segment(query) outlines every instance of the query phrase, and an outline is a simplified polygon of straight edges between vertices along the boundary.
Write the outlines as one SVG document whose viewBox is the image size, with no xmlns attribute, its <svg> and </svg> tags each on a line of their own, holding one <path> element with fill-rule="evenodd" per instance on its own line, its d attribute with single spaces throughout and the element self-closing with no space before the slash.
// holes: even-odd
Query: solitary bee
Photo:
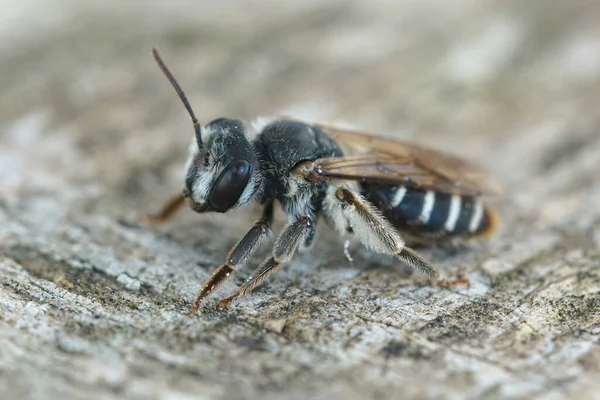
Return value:
<svg viewBox="0 0 600 400">
<path fill-rule="evenodd" d="M 278 201 L 290 222 L 276 238 L 271 254 L 232 296 L 223 299 L 216 309 L 225 309 L 231 301 L 247 294 L 284 263 L 289 262 L 299 246 L 308 247 L 313 242 L 319 217 L 323 216 L 327 224 L 341 234 L 352 233 L 370 250 L 391 255 L 408 265 L 432 277 L 438 277 L 437 269 L 406 244 L 406 239 L 413 243 L 432 243 L 454 238 L 486 237 L 496 231 L 496 213 L 481 200 L 481 196 L 500 192 L 479 166 L 453 156 L 412 144 L 318 124 L 310 124 L 288 118 L 273 119 L 248 125 L 237 119 L 219 118 L 201 127 L 181 88 L 160 57 L 153 48 L 154 59 L 173 86 L 191 117 L 195 133 L 186 167 L 187 174 L 182 192 L 174 196 L 155 214 L 145 216 L 145 221 L 166 222 L 187 202 L 197 213 L 214 212 L 222 213 L 246 206 L 254 199 L 263 205 L 263 215 L 226 256 L 225 263 L 216 270 L 199 292 L 192 309 L 197 311 L 203 299 L 230 277 L 237 267 L 245 263 L 259 246 L 262 239 L 270 235 L 274 203 Z"/>
</svg>

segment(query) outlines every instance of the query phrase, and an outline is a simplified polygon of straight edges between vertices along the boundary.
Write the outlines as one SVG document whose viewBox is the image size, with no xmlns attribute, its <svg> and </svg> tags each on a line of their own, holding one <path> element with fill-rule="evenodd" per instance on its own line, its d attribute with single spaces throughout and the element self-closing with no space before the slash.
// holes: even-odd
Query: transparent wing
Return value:
<svg viewBox="0 0 600 400">
<path fill-rule="evenodd" d="M 313 173 L 320 179 L 341 179 L 375 183 L 402 185 L 417 187 L 443 192 L 474 196 L 483 195 L 496 195 L 501 193 L 500 189 L 489 177 L 486 171 L 477 165 L 452 155 L 406 142 L 333 127 L 321 124 L 313 125 L 322 130 L 333 138 L 341 147 L 344 152 L 344 157 L 318 159 L 313 164 Z"/>
</svg>

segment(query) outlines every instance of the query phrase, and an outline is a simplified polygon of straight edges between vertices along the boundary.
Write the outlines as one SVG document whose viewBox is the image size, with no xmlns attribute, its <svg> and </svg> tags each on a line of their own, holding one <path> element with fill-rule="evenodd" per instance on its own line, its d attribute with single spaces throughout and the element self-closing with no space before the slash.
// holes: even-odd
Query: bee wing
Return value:
<svg viewBox="0 0 600 400">
<path fill-rule="evenodd" d="M 344 157 L 318 159 L 314 163 L 314 172 L 322 179 L 340 179 L 415 187 L 456 194 L 476 196 L 481 195 L 496 195 L 501 193 L 500 188 L 490 180 L 486 171 L 477 165 L 452 155 L 426 148 L 406 142 L 328 126 L 321 124 L 313 125 L 322 130 L 334 139 L 345 153 Z"/>
</svg>

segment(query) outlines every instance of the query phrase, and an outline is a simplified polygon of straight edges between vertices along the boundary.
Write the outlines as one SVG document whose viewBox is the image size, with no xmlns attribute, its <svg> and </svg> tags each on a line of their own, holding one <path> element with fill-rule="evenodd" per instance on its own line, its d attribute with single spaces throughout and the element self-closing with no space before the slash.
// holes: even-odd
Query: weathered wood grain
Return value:
<svg viewBox="0 0 600 400">
<path fill-rule="evenodd" d="M 249 398 L 594 398 L 600 389 L 600 6 L 597 2 L 548 0 L 435 2 L 416 0 L 397 2 L 201 2 L 74 2 L 59 0 L 50 3 L 27 1 L 6 3 L 0 16 L 0 212 L 0 395 L 3 399 L 96 398 L 168 399 Z M 227 216 L 198 216 L 187 210 L 168 226 L 152 228 L 131 223 L 138 212 L 151 211 L 180 187 L 182 168 L 192 129 L 185 112 L 150 57 L 151 46 L 157 46 L 183 86 L 203 122 L 222 115 L 246 118 L 283 113 L 345 123 L 453 152 L 484 164 L 505 188 L 506 196 L 493 200 L 503 218 L 500 234 L 488 243 L 461 248 L 439 248 L 422 250 L 442 268 L 445 279 L 469 278 L 471 287 L 435 285 L 353 245 L 353 266 L 343 256 L 343 242 L 325 228 L 314 251 L 300 256 L 228 312 L 214 311 L 217 300 L 232 292 L 253 268 L 248 265 L 195 315 L 188 311 L 198 288 L 259 213 L 255 207 Z M 269 251 L 266 247 L 252 260 L 255 265 Z"/>
</svg>

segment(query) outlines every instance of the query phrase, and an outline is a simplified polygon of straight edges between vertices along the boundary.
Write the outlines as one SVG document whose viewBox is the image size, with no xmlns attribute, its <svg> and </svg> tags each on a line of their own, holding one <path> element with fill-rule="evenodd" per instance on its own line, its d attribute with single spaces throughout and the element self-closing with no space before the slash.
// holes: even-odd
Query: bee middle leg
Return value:
<svg viewBox="0 0 600 400">
<path fill-rule="evenodd" d="M 313 235 L 314 229 L 313 222 L 310 217 L 304 216 L 286 226 L 275 242 L 273 249 L 272 256 L 264 260 L 254 272 L 252 276 L 230 297 L 224 299 L 217 305 L 217 309 L 227 309 L 229 303 L 239 297 L 245 296 L 248 294 L 268 276 L 277 270 L 281 264 L 290 261 L 301 243 L 302 239 L 309 238 Z"/>
<path fill-rule="evenodd" d="M 400 234 L 381 214 L 377 209 L 362 196 L 343 186 L 331 189 L 336 191 L 329 193 L 330 197 L 333 193 L 341 205 L 341 212 L 360 241 L 369 249 L 394 256 L 409 266 L 418 270 L 432 277 L 438 277 L 437 269 L 413 250 L 408 247 Z M 329 212 L 337 212 L 331 208 Z M 331 198 L 330 202 L 335 201 Z M 339 219 L 333 218 L 335 220 L 340 221 Z"/>
<path fill-rule="evenodd" d="M 262 239 L 271 234 L 269 227 L 272 223 L 273 217 L 273 201 L 268 201 L 265 206 L 262 217 L 254 225 L 242 239 L 232 248 L 226 257 L 226 263 L 215 270 L 215 271 L 202 287 L 193 305 L 192 310 L 194 313 L 198 310 L 203 299 L 224 282 L 231 276 L 236 268 L 247 261 L 259 246 Z"/>
</svg>

